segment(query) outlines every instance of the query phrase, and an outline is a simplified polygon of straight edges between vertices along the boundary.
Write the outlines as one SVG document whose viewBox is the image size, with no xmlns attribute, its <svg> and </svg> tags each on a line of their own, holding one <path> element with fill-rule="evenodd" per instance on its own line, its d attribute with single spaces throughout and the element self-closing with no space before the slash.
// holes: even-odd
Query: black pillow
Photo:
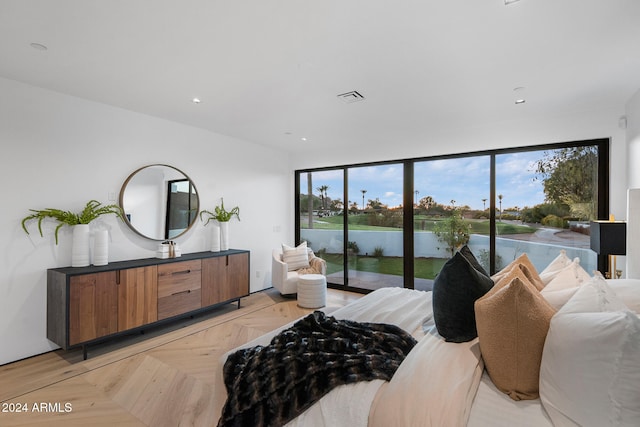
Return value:
<svg viewBox="0 0 640 427">
<path fill-rule="evenodd" d="M 439 334 L 449 342 L 467 342 L 477 337 L 474 307 L 475 301 L 491 289 L 494 284 L 491 278 L 477 270 L 463 254 L 458 252 L 447 262 L 434 280 L 432 300 L 434 319 Z"/>
<path fill-rule="evenodd" d="M 459 251 L 471 264 L 474 268 L 484 275 L 486 276 L 490 276 L 478 261 L 467 245 L 464 245 Z"/>
</svg>

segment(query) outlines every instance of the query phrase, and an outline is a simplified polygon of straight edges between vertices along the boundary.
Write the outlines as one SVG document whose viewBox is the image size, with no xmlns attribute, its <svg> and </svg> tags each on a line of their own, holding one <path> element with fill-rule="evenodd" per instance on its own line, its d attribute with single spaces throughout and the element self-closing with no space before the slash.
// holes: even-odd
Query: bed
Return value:
<svg viewBox="0 0 640 427">
<path fill-rule="evenodd" d="M 394 288 L 379 289 L 329 314 L 336 319 L 394 325 L 411 334 L 416 342 L 388 382 L 380 379 L 337 386 L 285 425 L 292 427 L 299 426 L 399 427 L 404 426 L 513 426 L 640 425 L 640 280 L 606 280 L 597 275 L 591 276 L 579 268 L 579 260 L 569 260 L 563 252 L 542 272 L 535 271 L 525 254 L 490 279 L 494 285 L 479 297 L 468 289 L 469 277 L 457 277 L 475 269 L 468 268 L 469 253 L 463 251 L 441 274 L 447 281 L 448 289 L 460 279 L 466 290 L 453 297 L 468 299 L 479 316 L 474 321 L 475 337 L 451 328 L 450 313 L 442 313 L 439 304 L 451 305 L 451 295 L 442 294 L 436 282 L 433 292 Z M 239 350 L 268 345 L 272 339 L 292 326 L 293 322 L 227 353 L 225 359 Z M 537 316 L 545 317 L 546 326 L 542 327 L 528 323 Z M 541 315 L 530 307 L 539 301 L 543 308 Z M 234 425 L 232 421 L 220 419 L 221 425 Z M 534 367 L 530 369 L 530 354 L 534 354 Z M 536 280 L 538 288 L 529 285 Z"/>
</svg>

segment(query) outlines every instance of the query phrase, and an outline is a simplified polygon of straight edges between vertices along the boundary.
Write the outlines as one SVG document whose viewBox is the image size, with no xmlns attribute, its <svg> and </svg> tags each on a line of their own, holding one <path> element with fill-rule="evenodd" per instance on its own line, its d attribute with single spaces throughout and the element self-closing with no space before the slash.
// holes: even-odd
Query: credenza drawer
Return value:
<svg viewBox="0 0 640 427">
<path fill-rule="evenodd" d="M 192 289 L 186 289 L 188 290 L 179 291 L 171 295 L 163 297 L 158 299 L 158 320 L 160 320 L 192 311 L 201 308 L 201 293 L 200 289 L 190 290 Z"/>
<path fill-rule="evenodd" d="M 161 265 L 158 266 L 158 298 L 160 299 L 184 292 L 188 290 L 192 291 L 201 289 L 201 260 L 194 260 Z"/>
</svg>

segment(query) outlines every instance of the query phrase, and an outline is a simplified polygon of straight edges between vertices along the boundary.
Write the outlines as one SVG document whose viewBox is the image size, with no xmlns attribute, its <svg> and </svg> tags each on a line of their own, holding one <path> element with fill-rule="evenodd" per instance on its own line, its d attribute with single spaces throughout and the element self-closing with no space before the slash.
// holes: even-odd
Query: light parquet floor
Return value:
<svg viewBox="0 0 640 427">
<path fill-rule="evenodd" d="M 313 311 L 298 307 L 295 299 L 285 299 L 271 289 L 242 299 L 240 310 L 235 304 L 229 304 L 209 314 L 137 335 L 89 348 L 89 360 L 83 360 L 81 350 L 64 351 L 59 350 L 9 364 L 0 367 L 0 426 L 157 426 L 215 426 L 225 399 L 221 358 L 228 351 Z M 358 294 L 328 289 L 326 312 L 330 312 L 362 296 Z"/>
</svg>

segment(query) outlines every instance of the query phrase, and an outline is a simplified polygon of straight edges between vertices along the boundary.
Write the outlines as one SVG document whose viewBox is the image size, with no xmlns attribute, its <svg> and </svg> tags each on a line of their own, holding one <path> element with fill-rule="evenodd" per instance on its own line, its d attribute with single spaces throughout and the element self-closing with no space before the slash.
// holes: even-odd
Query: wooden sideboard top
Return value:
<svg viewBox="0 0 640 427">
<path fill-rule="evenodd" d="M 230 249 L 229 250 L 217 252 L 206 251 L 183 254 L 180 257 L 163 259 L 154 257 L 130 260 L 110 262 L 109 264 L 102 266 L 70 267 L 51 268 L 47 271 L 53 271 L 67 275 L 79 275 L 118 270 L 164 264 L 198 259 L 211 258 L 244 253 L 249 253 L 249 250 Z"/>
</svg>

